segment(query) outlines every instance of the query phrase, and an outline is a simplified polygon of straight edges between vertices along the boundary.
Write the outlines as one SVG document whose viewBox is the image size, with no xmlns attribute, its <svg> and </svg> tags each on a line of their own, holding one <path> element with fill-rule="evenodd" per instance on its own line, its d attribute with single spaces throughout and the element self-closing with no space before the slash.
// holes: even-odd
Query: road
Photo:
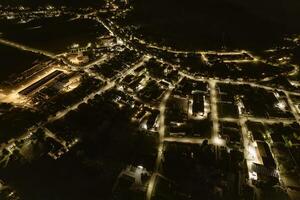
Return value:
<svg viewBox="0 0 300 200">
<path fill-rule="evenodd" d="M 195 138 L 179 137 L 165 137 L 163 141 L 166 142 L 175 142 L 179 143 L 194 144 L 201 144 L 204 140 L 208 140 L 208 142 L 212 141 L 208 139 Z"/>
<path fill-rule="evenodd" d="M 20 49 L 20 50 L 32 52 L 38 54 L 40 54 L 53 59 L 56 58 L 56 55 L 52 53 L 47 51 L 41 50 L 26 46 L 25 45 L 10 41 L 3 39 L 0 38 L 0 44 L 1 44 L 12 47 Z"/>
<path fill-rule="evenodd" d="M 291 109 L 291 111 L 293 114 L 298 123 L 300 123 L 300 119 L 297 109 L 294 104 L 290 96 L 291 93 L 287 91 L 284 91 L 285 95 L 286 95 L 289 106 Z"/>
<path fill-rule="evenodd" d="M 189 74 L 183 71 L 179 71 L 179 74 L 182 76 L 192 80 L 198 81 L 207 82 L 210 80 L 212 80 L 216 82 L 217 83 L 229 84 L 234 85 L 248 85 L 252 87 L 255 87 L 260 88 L 274 92 L 275 91 L 279 91 L 292 95 L 300 96 L 300 93 L 296 92 L 289 91 L 282 89 L 278 88 L 274 88 L 272 87 L 259 84 L 253 82 L 245 81 L 241 81 L 229 79 L 221 80 L 223 79 L 218 79 L 202 77 L 196 77 Z"/>
<path fill-rule="evenodd" d="M 213 138 L 218 138 L 219 134 L 219 123 L 217 107 L 217 96 L 216 85 L 216 81 L 214 80 L 209 80 L 210 96 L 211 112 L 211 119 L 213 123 L 212 139 Z"/>
<path fill-rule="evenodd" d="M 287 118 L 268 118 L 270 119 L 264 118 L 254 117 L 248 116 L 244 116 L 244 118 L 248 121 L 261 123 L 270 124 L 275 124 L 282 123 L 287 125 L 296 122 L 296 120 L 295 119 Z M 234 118 L 226 117 L 224 118 L 219 118 L 220 121 L 229 122 L 234 122 L 238 123 L 239 122 L 239 118 Z"/>
<path fill-rule="evenodd" d="M 163 150 L 165 133 L 165 117 L 166 105 L 169 98 L 172 92 L 173 88 L 170 88 L 164 95 L 164 96 L 159 106 L 160 113 L 158 121 L 159 121 L 159 127 L 158 131 L 159 135 L 159 143 L 157 156 L 156 160 L 154 173 L 152 175 L 150 179 L 149 184 L 147 189 L 146 198 L 148 200 L 150 200 L 152 196 L 154 188 L 155 188 L 156 177 L 159 171 L 160 166 L 163 154 Z"/>
<path fill-rule="evenodd" d="M 96 95 L 99 95 L 112 88 L 116 86 L 116 81 L 118 78 L 125 77 L 130 74 L 136 69 L 149 59 L 149 57 L 145 57 L 147 56 L 143 57 L 142 57 L 139 62 L 129 68 L 124 70 L 114 77 L 113 80 L 106 80 L 107 84 L 103 87 L 97 91 L 87 96 L 81 101 L 69 107 L 64 110 L 59 112 L 54 116 L 52 116 L 48 118 L 48 122 L 52 122 L 64 117 L 67 114 L 71 111 L 77 109 L 80 104 L 86 103 L 90 100 L 94 99 Z"/>
</svg>

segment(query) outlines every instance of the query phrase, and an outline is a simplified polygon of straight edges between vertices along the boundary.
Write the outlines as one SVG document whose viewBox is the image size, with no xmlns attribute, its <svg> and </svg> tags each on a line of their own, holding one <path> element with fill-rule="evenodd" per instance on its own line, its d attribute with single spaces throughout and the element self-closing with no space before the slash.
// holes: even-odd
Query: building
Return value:
<svg viewBox="0 0 300 200">
<path fill-rule="evenodd" d="M 258 152 L 262 161 L 263 165 L 268 168 L 272 169 L 276 169 L 276 164 L 272 154 L 268 145 L 266 142 L 263 142 L 257 141 L 257 146 Z"/>
<path fill-rule="evenodd" d="M 198 92 L 194 92 L 192 95 L 193 99 L 192 109 L 193 115 L 199 115 L 197 114 L 204 115 L 204 106 L 205 96 L 202 94 Z"/>
</svg>

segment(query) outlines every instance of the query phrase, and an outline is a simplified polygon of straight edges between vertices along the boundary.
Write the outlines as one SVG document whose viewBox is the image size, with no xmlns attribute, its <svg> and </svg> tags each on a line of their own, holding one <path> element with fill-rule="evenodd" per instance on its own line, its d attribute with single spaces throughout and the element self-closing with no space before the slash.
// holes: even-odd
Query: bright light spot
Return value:
<svg viewBox="0 0 300 200">
<path fill-rule="evenodd" d="M 79 44 L 75 43 L 72 45 L 72 48 L 78 48 L 79 46 Z"/>
<path fill-rule="evenodd" d="M 248 151 L 252 157 L 252 158 L 256 158 L 256 152 L 255 147 L 251 146 L 249 146 L 248 149 Z"/>
<path fill-rule="evenodd" d="M 69 82 L 63 89 L 64 92 L 69 92 L 77 88 L 80 84 L 80 79 L 76 80 L 74 80 Z"/>
<path fill-rule="evenodd" d="M 87 56 L 85 56 L 81 53 L 77 53 L 79 54 L 72 54 L 68 55 L 68 58 L 70 62 L 77 65 L 81 64 L 86 63 L 89 61 L 89 57 Z"/>
<path fill-rule="evenodd" d="M 139 169 L 143 169 L 143 166 L 138 166 Z"/>
<path fill-rule="evenodd" d="M 258 177 L 256 172 L 249 172 L 249 178 L 252 180 L 258 180 Z"/>
<path fill-rule="evenodd" d="M 148 129 L 147 124 L 145 121 L 141 126 L 142 129 L 147 130 Z"/>
<path fill-rule="evenodd" d="M 136 89 L 138 91 L 139 91 L 144 88 L 144 86 L 140 84 L 139 84 Z"/>
<path fill-rule="evenodd" d="M 118 89 L 122 91 L 124 90 L 124 87 L 122 86 L 118 86 Z"/>
<path fill-rule="evenodd" d="M 124 42 L 118 38 L 117 39 L 117 44 L 120 45 L 124 45 Z"/>
<path fill-rule="evenodd" d="M 26 104 L 28 104 L 28 99 L 25 97 L 18 94 L 18 92 L 14 91 L 12 91 L 12 92 L 8 94 L 0 93 L 0 102 L 9 103 L 11 103 L 17 105 L 25 105 L 30 106 Z"/>
<path fill-rule="evenodd" d="M 212 140 L 214 144 L 220 146 L 224 144 L 224 140 L 220 139 L 222 138 L 216 137 Z"/>
<path fill-rule="evenodd" d="M 279 101 L 276 106 L 277 107 L 281 110 L 285 111 L 286 107 L 286 105 L 285 101 Z"/>
</svg>

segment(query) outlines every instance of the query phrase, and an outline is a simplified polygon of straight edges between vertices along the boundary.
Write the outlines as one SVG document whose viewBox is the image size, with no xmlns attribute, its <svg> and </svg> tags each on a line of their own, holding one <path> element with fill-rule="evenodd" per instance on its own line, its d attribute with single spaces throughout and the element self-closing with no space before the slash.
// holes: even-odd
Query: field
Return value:
<svg viewBox="0 0 300 200">
<path fill-rule="evenodd" d="M 18 24 L 13 22 L 5 23 L 0 21 L 0 32 L 2 32 L 5 39 L 11 40 L 32 47 L 39 49 L 44 50 L 55 53 L 60 53 L 65 51 L 70 46 L 75 43 L 78 43 L 82 45 L 86 45 L 89 42 L 95 41 L 97 37 L 102 35 L 106 33 L 106 29 L 98 24 L 97 22 L 87 19 L 78 19 L 72 20 L 73 18 L 69 16 L 61 16 L 52 18 L 40 19 L 34 20 L 24 24 Z"/>
<path fill-rule="evenodd" d="M 299 32 L 296 20 L 300 18 L 299 13 L 291 12 L 287 11 L 294 8 L 281 7 L 279 1 L 254 1 L 247 1 L 225 0 L 221 1 L 217 0 L 202 1 L 196 0 L 181 1 L 165 0 L 154 0 L 150 1 L 144 0 L 134 1 L 134 9 L 124 20 L 120 20 L 120 23 L 136 25 L 138 28 L 136 32 L 137 36 L 144 36 L 149 41 L 155 42 L 182 49 L 219 49 L 225 46 L 230 49 L 233 48 L 246 48 L 254 50 L 271 46 L 286 34 L 288 34 L 287 30 Z M 294 3 L 296 7 L 300 7 L 299 3 Z"/>
<path fill-rule="evenodd" d="M 7 80 L 20 73 L 28 69 L 33 66 L 34 62 L 38 60 L 45 59 L 45 57 L 43 56 L 28 52 L 25 52 L 11 47 L 0 45 L 0 53 L 1 57 L 0 64 L 0 82 Z"/>
</svg>

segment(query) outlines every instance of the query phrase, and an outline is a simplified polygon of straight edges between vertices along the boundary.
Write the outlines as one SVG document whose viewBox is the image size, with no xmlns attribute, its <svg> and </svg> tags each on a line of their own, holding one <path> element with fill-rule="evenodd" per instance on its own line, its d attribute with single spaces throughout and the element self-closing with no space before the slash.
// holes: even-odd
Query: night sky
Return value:
<svg viewBox="0 0 300 200">
<path fill-rule="evenodd" d="M 265 19 L 271 20 L 278 23 L 283 23 L 290 26 L 292 29 L 300 30 L 300 24 L 299 26 L 300 16 L 300 0 L 242 0 L 218 0 L 220 7 L 224 2 L 229 3 L 234 5 L 239 6 L 245 10 Z M 9 4 L 12 5 L 40 5 L 49 4 L 58 5 L 81 6 L 95 6 L 104 2 L 104 0 L 48 0 L 0 0 L 0 4 L 5 5 Z M 184 0 L 180 1 L 166 0 L 159 0 L 163 4 L 168 3 L 172 8 L 174 4 L 182 4 L 182 8 L 188 10 L 190 5 L 200 7 L 204 1 L 202 0 Z M 155 4 L 158 2 L 154 0 L 151 1 L 145 0 L 149 2 L 149 4 Z M 143 2 L 144 0 L 138 0 L 138 2 Z"/>
</svg>

